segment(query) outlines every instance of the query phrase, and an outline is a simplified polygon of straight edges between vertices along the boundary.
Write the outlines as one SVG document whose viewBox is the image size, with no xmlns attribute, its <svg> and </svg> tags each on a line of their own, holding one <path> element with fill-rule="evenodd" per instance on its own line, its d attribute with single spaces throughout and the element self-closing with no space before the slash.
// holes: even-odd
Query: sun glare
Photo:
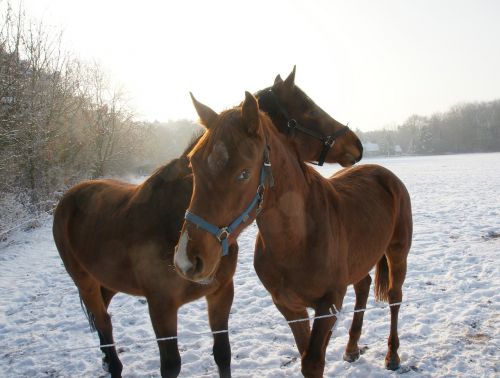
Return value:
<svg viewBox="0 0 500 378">
<path fill-rule="evenodd" d="M 141 2 L 140 6 L 133 1 L 55 1 L 25 0 L 24 5 L 31 14 L 64 29 L 67 47 L 83 59 L 98 60 L 115 81 L 126 88 L 139 117 L 150 120 L 161 120 L 196 117 L 188 96 L 189 90 L 219 111 L 241 102 L 245 90 L 256 91 L 270 85 L 277 74 L 286 75 L 297 64 L 297 83 L 327 111 L 340 121 L 362 130 L 375 129 L 403 121 L 413 114 L 428 114 L 445 110 L 457 102 L 495 99 L 499 96 L 500 80 L 500 53 L 491 47 L 496 42 L 492 39 L 500 33 L 500 27 L 493 15 L 498 14 L 500 4 L 495 2 L 459 3 L 446 1 L 406 4 L 396 1 L 347 3 L 338 1 L 223 1 Z"/>
</svg>

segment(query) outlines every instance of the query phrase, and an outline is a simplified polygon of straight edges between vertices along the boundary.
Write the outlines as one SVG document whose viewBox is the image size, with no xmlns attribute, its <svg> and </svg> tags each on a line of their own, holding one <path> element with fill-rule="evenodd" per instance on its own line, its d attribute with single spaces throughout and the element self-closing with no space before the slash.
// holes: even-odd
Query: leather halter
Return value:
<svg viewBox="0 0 500 378">
<path fill-rule="evenodd" d="M 257 95 L 259 98 L 268 93 L 287 122 L 288 131 L 291 132 L 297 130 L 305 134 L 322 142 L 323 146 L 318 159 L 318 163 L 312 163 L 321 166 L 324 164 L 328 151 L 333 147 L 335 140 L 346 133 L 350 129 L 347 125 L 338 130 L 333 134 L 325 136 L 313 130 L 303 127 L 298 121 L 291 117 L 287 111 L 280 102 L 277 96 L 271 88 L 258 92 Z"/>
<path fill-rule="evenodd" d="M 228 255 L 228 238 L 236 229 L 239 225 L 248 220 L 250 212 L 256 207 L 257 215 L 261 209 L 266 183 L 270 187 L 274 187 L 274 181 L 271 169 L 271 164 L 269 160 L 269 148 L 266 141 L 264 152 L 264 158 L 263 165 L 260 172 L 260 181 L 255 195 L 250 203 L 240 216 L 239 216 L 227 226 L 223 227 L 218 227 L 212 224 L 200 217 L 187 210 L 185 214 L 185 219 L 200 228 L 211 234 L 218 240 L 222 247 L 222 256 Z"/>
</svg>

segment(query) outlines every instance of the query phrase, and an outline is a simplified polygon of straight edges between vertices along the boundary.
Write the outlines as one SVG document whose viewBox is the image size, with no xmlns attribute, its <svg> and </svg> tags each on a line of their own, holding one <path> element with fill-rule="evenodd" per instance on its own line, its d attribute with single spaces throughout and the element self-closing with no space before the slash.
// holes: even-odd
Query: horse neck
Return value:
<svg viewBox="0 0 500 378">
<path fill-rule="evenodd" d="M 163 205 L 168 206 L 168 203 L 171 201 L 168 182 L 172 180 L 171 175 L 171 170 L 180 166 L 180 169 L 185 170 L 185 175 L 187 175 L 191 172 L 188 166 L 187 160 L 179 163 L 178 159 L 174 159 L 169 163 L 157 169 L 150 177 L 137 187 L 135 198 L 138 202 L 143 204 L 148 203 L 155 207 L 156 209 L 160 210 Z"/>
<path fill-rule="evenodd" d="M 284 115 L 277 107 L 276 101 L 270 94 L 271 86 L 260 91 L 255 94 L 258 100 L 260 110 L 264 111 L 271 119 L 275 128 L 282 134 L 287 134 L 288 130 L 287 124 L 287 120 Z"/>
<path fill-rule="evenodd" d="M 273 253 L 280 253 L 290 250 L 289 245 L 305 242 L 307 234 L 307 212 L 325 204 L 316 203 L 311 206 L 311 201 L 316 202 L 321 201 L 322 195 L 318 200 L 314 194 L 325 189 L 325 184 L 312 169 L 299 160 L 298 154 L 288 140 L 274 128 L 267 128 L 266 133 L 270 150 L 270 158 L 274 180 L 274 187 L 268 188 L 265 194 L 262 210 L 257 219 L 261 238 Z M 271 245 L 277 242 L 281 248 L 275 248 Z"/>
<path fill-rule="evenodd" d="M 177 169 L 177 175 L 187 176 L 192 173 L 187 157 L 188 154 L 199 141 L 203 135 L 203 132 L 199 132 L 194 134 L 182 154 L 176 159 L 171 160 L 170 162 L 156 170 L 144 183 L 137 188 L 137 197 L 146 197 L 159 200 L 157 203 L 163 203 L 165 198 L 165 191 L 167 191 L 167 187 L 166 182 L 172 179 L 172 169 Z M 188 180 L 192 182 L 192 178 L 184 178 Z"/>
</svg>

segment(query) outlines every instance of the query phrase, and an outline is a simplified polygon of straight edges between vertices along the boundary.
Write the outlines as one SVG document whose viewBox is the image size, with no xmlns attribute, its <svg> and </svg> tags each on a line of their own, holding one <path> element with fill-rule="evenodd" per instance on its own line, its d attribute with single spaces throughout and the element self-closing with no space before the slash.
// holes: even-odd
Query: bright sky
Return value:
<svg viewBox="0 0 500 378">
<path fill-rule="evenodd" d="M 279 72 L 284 78 L 297 64 L 296 83 L 325 110 L 338 120 L 365 131 L 401 123 L 412 114 L 429 115 L 461 102 L 500 99 L 500 1 L 474 0 L 367 1 L 291 0 L 198 0 L 157 1 L 49 0 L 23 0 L 27 13 L 62 28 L 68 47 L 82 59 L 96 59 L 114 79 L 125 87 L 140 118 L 161 121 L 180 118 L 197 119 L 188 94 L 191 90 L 198 99 L 218 111 L 243 101 L 245 90 L 253 92 L 271 85 Z"/>
</svg>

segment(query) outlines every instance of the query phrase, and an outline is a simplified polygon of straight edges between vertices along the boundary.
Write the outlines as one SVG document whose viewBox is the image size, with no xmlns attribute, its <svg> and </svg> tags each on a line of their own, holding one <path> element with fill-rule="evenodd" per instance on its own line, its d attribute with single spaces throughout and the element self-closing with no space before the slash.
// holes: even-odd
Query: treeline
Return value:
<svg viewBox="0 0 500 378">
<path fill-rule="evenodd" d="M 76 59 L 62 49 L 62 36 L 53 32 L 41 22 L 32 21 L 21 11 L 15 12 L 9 4 L 0 2 L 0 178 L 0 232 L 19 222 L 27 214 L 50 210 L 55 204 L 60 193 L 70 186 L 82 180 L 110 176 L 119 176 L 141 172 L 146 173 L 181 153 L 196 127 L 192 122 L 185 120 L 163 124 L 139 122 L 128 105 L 123 91 L 111 85 L 98 64 L 88 64 Z"/>
<path fill-rule="evenodd" d="M 444 154 L 500 151 L 500 99 L 489 102 L 460 104 L 453 107 L 448 112 L 435 114 L 429 117 L 415 115 L 410 117 L 407 121 L 391 130 L 383 130 L 368 132 L 356 131 L 364 143 L 369 142 L 378 144 L 381 154 L 392 155 L 397 152 L 397 146 L 401 147 L 401 152 L 407 154 Z"/>
</svg>

